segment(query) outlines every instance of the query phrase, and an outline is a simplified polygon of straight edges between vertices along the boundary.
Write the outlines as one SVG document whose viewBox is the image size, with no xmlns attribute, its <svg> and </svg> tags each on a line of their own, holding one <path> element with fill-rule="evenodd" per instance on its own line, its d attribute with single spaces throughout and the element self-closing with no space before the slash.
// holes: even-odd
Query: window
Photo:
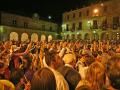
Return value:
<svg viewBox="0 0 120 90">
<path fill-rule="evenodd" d="M 50 31 L 52 31 L 52 27 L 50 25 Z"/>
<path fill-rule="evenodd" d="M 89 10 L 86 11 L 86 16 L 89 16 Z"/>
<path fill-rule="evenodd" d="M 98 25 L 97 20 L 93 20 L 93 29 L 98 29 Z"/>
<path fill-rule="evenodd" d="M 107 6 L 104 6 L 103 10 L 105 11 L 103 12 L 107 12 L 108 9 Z"/>
<path fill-rule="evenodd" d="M 13 20 L 12 23 L 13 25 L 17 25 L 17 21 L 15 20 Z"/>
<path fill-rule="evenodd" d="M 72 26 L 72 31 L 75 31 L 75 23 L 73 23 Z"/>
<path fill-rule="evenodd" d="M 120 21 L 119 23 L 119 17 L 113 17 L 113 29 L 117 29 L 119 26 Z"/>
<path fill-rule="evenodd" d="M 82 30 L 82 22 L 79 22 L 79 25 L 78 30 Z"/>
<path fill-rule="evenodd" d="M 67 23 L 66 27 L 66 31 L 69 31 L 69 25 Z"/>
<path fill-rule="evenodd" d="M 27 28 L 28 28 L 28 23 L 26 22 L 24 22 L 24 27 Z"/>
<path fill-rule="evenodd" d="M 69 20 L 69 15 L 67 15 L 67 20 Z"/>
<path fill-rule="evenodd" d="M 79 17 L 83 16 L 82 15 L 81 11 L 80 13 L 79 11 Z"/>
<path fill-rule="evenodd" d="M 107 19 L 105 19 L 102 23 L 102 29 L 105 30 L 106 30 L 108 26 L 107 21 Z"/>
<path fill-rule="evenodd" d="M 45 25 L 42 25 L 42 31 L 45 31 Z"/>
<path fill-rule="evenodd" d="M 73 18 L 75 18 L 75 13 L 73 13 Z"/>
</svg>

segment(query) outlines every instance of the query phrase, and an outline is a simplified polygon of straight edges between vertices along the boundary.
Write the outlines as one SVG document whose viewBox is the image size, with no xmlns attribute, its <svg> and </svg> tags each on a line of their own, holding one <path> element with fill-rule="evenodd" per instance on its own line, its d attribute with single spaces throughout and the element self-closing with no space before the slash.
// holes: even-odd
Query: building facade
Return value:
<svg viewBox="0 0 120 90">
<path fill-rule="evenodd" d="M 42 41 L 47 40 L 49 41 L 53 39 L 57 39 L 58 33 L 57 35 L 58 26 L 57 24 L 49 21 L 44 20 L 40 20 L 39 16 L 37 15 L 39 14 L 34 14 L 33 17 L 30 18 L 30 17 L 23 16 L 10 13 L 2 12 L 0 12 L 0 40 L 4 40 L 2 41 L 8 40 L 23 41 L 30 40 L 36 42 L 36 41 L 40 41 L 40 40 Z"/>
<path fill-rule="evenodd" d="M 62 31 L 61 36 L 62 34 L 63 39 L 68 39 L 73 40 L 77 39 L 88 40 L 92 41 L 93 40 L 120 40 L 120 0 L 108 0 L 105 2 L 95 4 L 91 4 L 90 6 L 78 9 L 63 13 L 63 18 Z"/>
</svg>

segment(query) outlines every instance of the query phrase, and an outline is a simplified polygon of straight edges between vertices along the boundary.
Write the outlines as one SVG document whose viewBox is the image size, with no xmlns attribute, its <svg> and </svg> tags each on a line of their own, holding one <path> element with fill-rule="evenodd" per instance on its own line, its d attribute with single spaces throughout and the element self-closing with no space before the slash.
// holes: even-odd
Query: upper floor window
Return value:
<svg viewBox="0 0 120 90">
<path fill-rule="evenodd" d="M 73 18 L 75 18 L 75 13 L 73 13 Z"/>
<path fill-rule="evenodd" d="M 69 20 L 69 15 L 67 15 L 67 20 Z"/>
<path fill-rule="evenodd" d="M 108 8 L 107 6 L 104 6 L 103 11 L 106 12 L 107 12 Z"/>
<path fill-rule="evenodd" d="M 119 26 L 120 20 L 119 22 L 119 17 L 113 17 L 113 29 L 117 29 Z"/>
<path fill-rule="evenodd" d="M 45 25 L 42 25 L 42 30 L 45 31 Z"/>
<path fill-rule="evenodd" d="M 28 28 L 28 23 L 26 22 L 24 22 L 24 27 L 27 28 Z"/>
<path fill-rule="evenodd" d="M 52 26 L 50 26 L 50 31 L 52 31 Z"/>
<path fill-rule="evenodd" d="M 89 16 L 89 10 L 86 11 L 86 16 Z"/>
<path fill-rule="evenodd" d="M 97 20 L 93 20 L 93 29 L 98 29 L 98 24 Z"/>
<path fill-rule="evenodd" d="M 79 17 L 83 16 L 82 15 L 82 12 L 79 12 Z"/>
<path fill-rule="evenodd" d="M 79 22 L 79 26 L 78 29 L 81 30 L 82 30 L 82 22 Z"/>
<path fill-rule="evenodd" d="M 13 20 L 12 23 L 13 25 L 17 25 L 17 21 L 15 20 Z"/>
<path fill-rule="evenodd" d="M 102 23 L 102 29 L 105 30 L 106 30 L 108 26 L 107 19 L 105 19 Z"/>
<path fill-rule="evenodd" d="M 75 31 L 75 23 L 73 23 L 72 26 L 72 31 Z"/>
</svg>

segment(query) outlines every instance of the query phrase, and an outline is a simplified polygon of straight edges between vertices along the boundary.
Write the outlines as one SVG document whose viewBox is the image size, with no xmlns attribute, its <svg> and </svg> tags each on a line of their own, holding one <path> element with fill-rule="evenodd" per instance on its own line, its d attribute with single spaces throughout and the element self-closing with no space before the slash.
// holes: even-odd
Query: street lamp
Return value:
<svg viewBox="0 0 120 90">
<path fill-rule="evenodd" d="M 95 14 L 98 13 L 98 9 L 94 9 L 94 12 Z"/>
<path fill-rule="evenodd" d="M 51 19 L 53 18 L 50 16 L 48 16 L 49 21 Z"/>
<path fill-rule="evenodd" d="M 99 11 L 98 8 L 96 8 L 93 10 L 94 16 L 98 16 Z"/>
</svg>

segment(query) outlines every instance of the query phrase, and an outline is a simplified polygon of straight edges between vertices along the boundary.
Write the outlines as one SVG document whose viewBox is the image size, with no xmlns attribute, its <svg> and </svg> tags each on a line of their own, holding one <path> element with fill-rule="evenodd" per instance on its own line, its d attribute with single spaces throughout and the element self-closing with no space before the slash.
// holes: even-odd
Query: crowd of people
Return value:
<svg viewBox="0 0 120 90">
<path fill-rule="evenodd" d="M 8 41 L 0 42 L 0 90 L 120 90 L 120 43 L 112 43 L 109 41 L 99 41 L 87 42 L 82 40 L 80 41 L 64 41 L 38 42 L 24 41 L 26 42 L 12 41 Z"/>
</svg>

